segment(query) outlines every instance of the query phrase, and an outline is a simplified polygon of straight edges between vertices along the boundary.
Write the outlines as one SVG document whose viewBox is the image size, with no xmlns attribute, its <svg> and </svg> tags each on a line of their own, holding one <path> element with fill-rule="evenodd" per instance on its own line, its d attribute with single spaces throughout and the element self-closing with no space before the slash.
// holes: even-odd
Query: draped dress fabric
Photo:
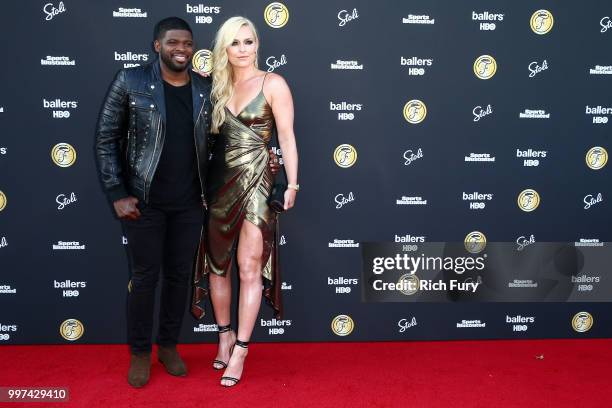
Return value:
<svg viewBox="0 0 612 408">
<path fill-rule="evenodd" d="M 210 162 L 207 182 L 208 218 L 204 243 L 200 261 L 202 272 L 224 275 L 230 271 L 241 228 L 245 220 L 258 227 L 263 236 L 262 271 L 264 286 L 264 299 L 273 307 L 275 316 L 280 318 L 282 311 L 280 292 L 281 283 L 278 265 L 277 242 L 277 214 L 266 204 L 274 183 L 274 178 L 268 166 L 269 157 L 268 144 L 273 134 L 275 123 L 271 107 L 265 99 L 263 89 L 242 111 L 235 115 L 226 107 L 226 118 L 216 138 L 213 156 Z"/>
</svg>

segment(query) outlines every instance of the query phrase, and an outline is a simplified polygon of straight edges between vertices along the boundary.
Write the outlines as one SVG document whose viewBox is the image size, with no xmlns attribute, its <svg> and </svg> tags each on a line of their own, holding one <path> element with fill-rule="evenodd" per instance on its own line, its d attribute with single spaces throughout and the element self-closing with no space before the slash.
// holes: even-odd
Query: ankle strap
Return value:
<svg viewBox="0 0 612 408">
<path fill-rule="evenodd" d="M 231 328 L 231 324 L 227 324 L 229 325 L 221 326 L 223 325 L 218 325 L 218 333 L 225 333 L 232 330 Z"/>
<path fill-rule="evenodd" d="M 236 340 L 235 345 L 246 349 L 247 348 L 248 348 L 249 341 L 244 342 L 239 340 Z"/>
</svg>

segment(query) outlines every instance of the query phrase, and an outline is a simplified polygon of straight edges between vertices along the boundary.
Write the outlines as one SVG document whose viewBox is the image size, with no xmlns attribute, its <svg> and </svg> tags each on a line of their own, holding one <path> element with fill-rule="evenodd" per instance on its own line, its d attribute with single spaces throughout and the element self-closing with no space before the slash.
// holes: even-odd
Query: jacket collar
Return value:
<svg viewBox="0 0 612 408">
<path fill-rule="evenodd" d="M 160 63 L 159 58 L 155 58 L 155 59 L 152 63 L 152 68 L 153 76 L 151 84 L 149 85 L 151 93 L 157 107 L 160 112 L 163 121 L 166 122 L 166 112 L 163 82 L 161 74 Z"/>
</svg>

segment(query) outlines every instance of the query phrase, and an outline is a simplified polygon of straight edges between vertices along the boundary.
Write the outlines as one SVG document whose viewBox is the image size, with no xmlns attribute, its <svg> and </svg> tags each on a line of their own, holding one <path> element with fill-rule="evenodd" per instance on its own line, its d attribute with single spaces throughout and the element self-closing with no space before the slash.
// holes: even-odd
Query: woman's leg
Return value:
<svg viewBox="0 0 612 408">
<path fill-rule="evenodd" d="M 258 316 L 262 295 L 262 267 L 263 239 L 261 229 L 245 219 L 241 228 L 237 253 L 240 280 L 238 333 L 237 339 L 244 342 L 249 341 Z M 240 379 L 242 374 L 243 366 L 248 350 L 242 347 L 235 347 L 224 376 Z M 222 385 L 234 385 L 233 381 L 222 380 Z"/>
<path fill-rule="evenodd" d="M 215 318 L 218 326 L 225 326 L 231 323 L 230 313 L 231 307 L 231 266 L 229 271 L 224 277 L 213 273 L 209 273 L 209 284 L 211 299 L 213 306 Z M 219 346 L 215 359 L 227 363 L 230 358 L 230 351 L 236 339 L 236 337 L 233 331 L 227 331 L 224 333 L 219 333 Z M 223 364 L 215 363 L 214 367 L 218 369 L 224 368 Z"/>
</svg>

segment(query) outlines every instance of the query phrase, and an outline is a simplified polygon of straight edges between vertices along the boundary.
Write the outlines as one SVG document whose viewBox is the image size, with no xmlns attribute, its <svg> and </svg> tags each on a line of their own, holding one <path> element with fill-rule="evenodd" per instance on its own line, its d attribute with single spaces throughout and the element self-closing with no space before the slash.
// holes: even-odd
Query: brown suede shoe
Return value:
<svg viewBox="0 0 612 408">
<path fill-rule="evenodd" d="M 185 364 L 178 353 L 175 346 L 159 346 L 158 351 L 158 360 L 163 364 L 166 369 L 168 373 L 174 376 L 187 376 L 187 369 Z"/>
<path fill-rule="evenodd" d="M 131 354 L 130 367 L 128 373 L 128 383 L 132 386 L 136 388 L 140 388 L 147 384 L 149 380 L 151 363 L 151 353 L 140 353 L 138 354 Z"/>
</svg>

